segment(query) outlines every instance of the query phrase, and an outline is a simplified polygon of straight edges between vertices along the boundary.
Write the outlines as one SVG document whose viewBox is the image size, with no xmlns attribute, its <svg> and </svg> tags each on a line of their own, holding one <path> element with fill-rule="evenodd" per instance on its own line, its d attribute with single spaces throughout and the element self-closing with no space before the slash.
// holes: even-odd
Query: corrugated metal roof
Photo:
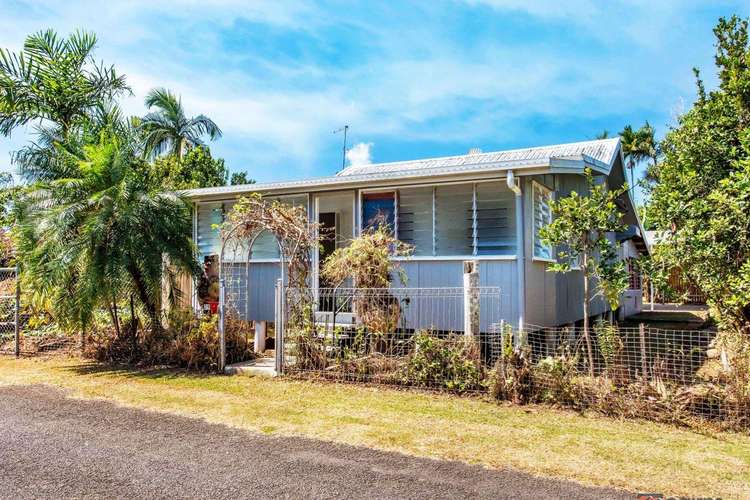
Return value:
<svg viewBox="0 0 750 500">
<path fill-rule="evenodd" d="M 604 164 L 610 165 L 617 150 L 620 138 L 612 138 L 574 143 L 474 154 L 470 154 L 447 157 L 354 166 L 350 166 L 341 171 L 337 176 L 362 175 L 377 173 L 408 171 L 423 169 L 436 169 L 469 165 L 476 166 L 484 164 L 493 164 L 509 162 L 548 162 L 552 159 L 563 159 L 578 158 L 586 156 Z"/>
<path fill-rule="evenodd" d="M 482 173 L 512 169 L 551 167 L 555 160 L 578 161 L 596 165 L 603 171 L 608 172 L 618 151 L 619 138 L 615 138 L 558 145 L 447 157 L 356 166 L 350 166 L 333 176 L 289 181 L 193 189 L 186 192 L 188 197 L 199 198 L 255 192 L 282 191 L 350 185 L 382 180 L 403 179 L 413 179 L 436 176 Z"/>
</svg>

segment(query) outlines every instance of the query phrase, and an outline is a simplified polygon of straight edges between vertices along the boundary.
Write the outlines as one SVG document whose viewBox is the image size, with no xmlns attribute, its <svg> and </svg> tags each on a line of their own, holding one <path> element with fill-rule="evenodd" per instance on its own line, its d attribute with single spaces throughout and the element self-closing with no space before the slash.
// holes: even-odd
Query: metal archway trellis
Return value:
<svg viewBox="0 0 750 500">
<path fill-rule="evenodd" d="M 238 201 L 226 218 L 221 231 L 221 249 L 219 257 L 219 331 L 220 349 L 219 370 L 224 371 L 226 364 L 226 330 L 228 313 L 240 315 L 238 305 L 244 304 L 244 320 L 250 320 L 251 267 L 253 263 L 253 249 L 259 237 L 266 232 L 272 235 L 279 250 L 280 283 L 282 288 L 288 283 L 297 286 L 307 282 L 310 271 L 310 252 L 317 240 L 317 225 L 309 222 L 304 207 L 287 205 L 276 201 L 266 201 L 257 193 Z M 283 321 L 277 317 L 276 332 L 278 343 L 283 335 Z M 275 298 L 277 308 L 282 305 L 277 303 L 284 300 L 284 293 Z M 277 366 L 281 349 L 277 349 Z"/>
<path fill-rule="evenodd" d="M 226 237 L 222 236 L 222 242 L 219 260 L 219 323 L 218 327 L 219 331 L 220 351 L 219 370 L 224 372 L 226 361 L 226 349 L 225 326 L 227 311 L 227 289 L 226 258 L 227 244 L 231 244 L 242 223 L 238 223 L 228 231 Z M 246 309 L 245 316 L 249 320 L 250 296 L 251 291 L 250 282 L 250 269 L 252 258 L 252 249 L 258 237 L 265 232 L 272 234 L 279 249 L 280 257 L 280 281 L 284 284 L 285 276 L 285 266 L 286 258 L 283 246 L 276 235 L 264 228 L 260 228 L 249 240 L 247 247 L 247 256 L 243 263 L 245 270 L 245 283 L 244 281 L 245 295 L 244 300 Z M 233 296 L 228 299 L 233 300 Z"/>
</svg>

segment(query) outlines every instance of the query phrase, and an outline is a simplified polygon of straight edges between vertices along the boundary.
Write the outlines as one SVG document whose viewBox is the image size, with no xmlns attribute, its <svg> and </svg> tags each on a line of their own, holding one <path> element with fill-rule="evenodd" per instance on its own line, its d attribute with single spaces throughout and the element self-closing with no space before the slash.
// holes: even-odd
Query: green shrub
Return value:
<svg viewBox="0 0 750 500">
<path fill-rule="evenodd" d="M 577 394 L 575 380 L 577 373 L 578 357 L 564 352 L 556 356 L 548 356 L 539 361 L 533 368 L 533 377 L 535 390 L 535 399 L 545 403 L 568 404 L 575 404 Z"/>
<path fill-rule="evenodd" d="M 530 351 L 528 347 L 515 347 L 512 328 L 507 324 L 501 336 L 501 344 L 500 355 L 489 377 L 490 393 L 495 399 L 511 401 L 518 404 L 524 404 L 530 399 L 532 391 L 532 382 L 530 360 Z"/>
<path fill-rule="evenodd" d="M 479 347 L 474 339 L 452 335 L 445 339 L 440 339 L 426 331 L 418 331 L 414 338 L 414 348 L 408 356 L 402 379 L 404 383 L 421 387 L 439 387 L 460 393 L 484 388 L 484 372 L 480 358 Z"/>
<path fill-rule="evenodd" d="M 617 326 L 602 320 L 595 322 L 594 329 L 600 352 L 607 370 L 613 368 L 620 358 L 624 346 Z"/>
</svg>

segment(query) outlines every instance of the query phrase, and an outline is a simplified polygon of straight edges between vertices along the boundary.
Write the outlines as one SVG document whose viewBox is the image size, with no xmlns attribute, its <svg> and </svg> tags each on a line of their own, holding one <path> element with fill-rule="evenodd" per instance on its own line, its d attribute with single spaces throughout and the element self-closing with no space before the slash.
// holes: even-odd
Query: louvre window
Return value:
<svg viewBox="0 0 750 500">
<path fill-rule="evenodd" d="M 472 255 L 474 243 L 473 216 L 473 184 L 460 184 L 458 185 L 438 186 L 435 190 L 435 253 L 439 256 L 459 256 Z"/>
<path fill-rule="evenodd" d="M 393 227 L 399 240 L 414 247 L 413 255 L 418 257 L 439 256 L 443 257 L 488 256 L 511 256 L 516 254 L 516 230 L 515 195 L 501 182 L 484 182 L 476 184 L 468 183 L 450 185 L 406 188 L 391 192 L 367 193 L 362 196 L 362 230 L 384 222 Z"/>
<path fill-rule="evenodd" d="M 280 254 L 278 244 L 274 235 L 267 231 L 264 231 L 257 237 L 253 246 L 251 260 L 276 259 L 280 258 Z M 264 198 L 270 202 L 276 201 L 293 206 L 298 206 L 307 207 L 307 195 L 301 196 Z"/>
<path fill-rule="evenodd" d="M 541 228 L 551 223 L 552 217 L 550 204 L 552 193 L 549 189 L 536 182 L 533 182 L 533 256 L 538 259 L 549 260 L 553 259 L 553 254 L 551 246 L 544 244 L 541 239 L 540 232 Z"/>
<path fill-rule="evenodd" d="M 219 255 L 221 251 L 221 238 L 219 226 L 224 222 L 226 214 L 230 212 L 237 201 L 232 201 L 202 204 L 198 205 L 197 229 L 198 235 L 197 245 L 201 257 L 212 255 Z M 279 249 L 274 236 L 267 232 L 262 232 L 257 238 L 253 246 L 252 260 L 269 259 L 279 259 Z M 225 260 L 238 262 L 246 260 L 248 255 L 247 242 L 234 240 L 229 242 L 225 252 Z M 277 199 L 282 202 L 297 206 L 307 207 L 307 195 L 300 195 L 291 197 L 269 198 L 269 200 Z"/>
<path fill-rule="evenodd" d="M 514 255 L 516 251 L 515 234 L 515 195 L 501 183 L 492 182 L 476 184 L 476 255 Z"/>
<path fill-rule="evenodd" d="M 414 247 L 413 256 L 433 256 L 433 187 L 421 187 L 398 190 L 398 239 Z"/>
<path fill-rule="evenodd" d="M 224 210 L 222 202 L 217 203 L 202 203 L 197 206 L 197 242 L 196 242 L 201 259 L 206 256 L 219 254 L 221 249 L 221 241 L 218 229 L 213 227 L 222 223 L 224 219 Z"/>
</svg>

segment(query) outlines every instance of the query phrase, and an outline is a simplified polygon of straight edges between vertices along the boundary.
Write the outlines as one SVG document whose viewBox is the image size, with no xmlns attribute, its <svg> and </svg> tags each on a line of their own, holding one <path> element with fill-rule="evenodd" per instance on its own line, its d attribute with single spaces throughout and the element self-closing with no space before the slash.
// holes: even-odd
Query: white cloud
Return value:
<svg viewBox="0 0 750 500">
<path fill-rule="evenodd" d="M 372 163 L 371 150 L 374 143 L 369 143 L 359 142 L 346 151 L 346 158 L 348 161 L 350 166 L 360 166 Z"/>
</svg>

